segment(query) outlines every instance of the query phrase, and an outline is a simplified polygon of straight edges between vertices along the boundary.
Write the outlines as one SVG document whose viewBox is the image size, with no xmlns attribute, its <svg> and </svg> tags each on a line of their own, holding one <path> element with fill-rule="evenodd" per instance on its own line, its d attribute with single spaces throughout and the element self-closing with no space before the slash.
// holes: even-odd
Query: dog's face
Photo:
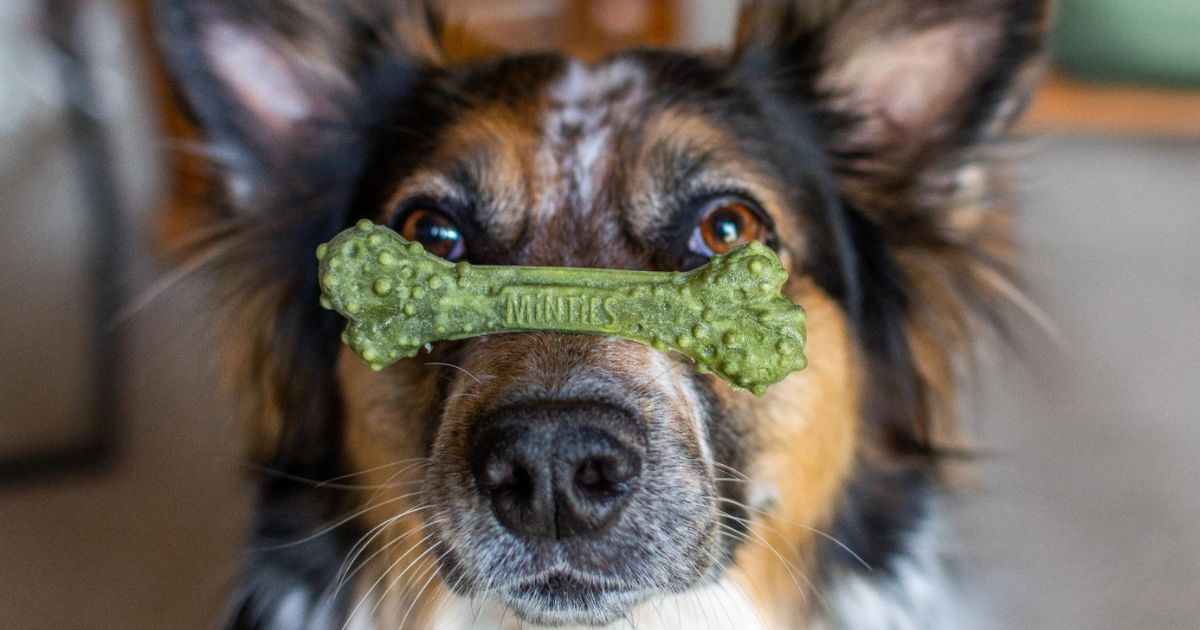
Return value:
<svg viewBox="0 0 1200 630">
<path fill-rule="evenodd" d="M 941 342 L 958 335 L 978 285 L 973 247 L 951 241 L 960 234 L 984 248 L 990 223 L 976 202 L 992 187 L 969 152 L 1004 128 L 1024 63 L 1036 48 L 1042 4 L 982 0 L 948 8 L 944 3 L 900 0 L 882 3 L 777 3 L 745 16 L 739 52 L 729 57 L 633 51 L 590 64 L 546 54 L 470 64 L 439 63 L 412 15 L 363 1 L 333 13 L 292 4 L 272 18 L 222 5 L 168 10 L 179 76 L 218 149 L 232 205 L 253 218 L 251 251 L 232 265 L 247 304 L 228 330 L 250 332 L 229 354 L 248 390 L 259 455 L 298 474 L 349 472 L 371 491 L 330 501 L 359 510 L 365 548 L 344 559 L 368 577 L 356 592 L 393 624 L 435 617 L 447 594 L 496 601 L 529 623 L 602 625 L 630 615 L 640 604 L 718 581 L 742 590 L 764 620 L 788 626 L 813 614 L 797 582 L 835 571 L 823 558 L 827 531 L 860 538 L 881 556 L 893 551 L 884 534 L 922 499 L 904 494 L 929 476 L 930 418 L 946 400 L 952 351 Z M 391 226 L 438 255 L 471 263 L 685 270 L 750 239 L 777 249 L 791 273 L 783 293 L 808 311 L 810 367 L 755 396 L 695 371 L 687 358 L 616 338 L 538 333 L 492 335 L 446 344 L 375 374 L 336 341 L 338 323 L 316 310 L 310 247 L 363 216 Z M 909 302 L 919 297 L 931 303 L 928 313 Z"/>
<path fill-rule="evenodd" d="M 445 91 L 472 95 L 439 129 L 420 161 L 397 169 L 386 200 L 373 216 L 441 254 L 477 263 L 682 270 L 749 239 L 760 239 L 778 249 L 793 270 L 786 294 L 809 309 L 814 369 L 776 385 L 761 399 L 695 372 L 687 358 L 615 338 L 554 334 L 506 334 L 441 345 L 432 353 L 375 374 L 347 350 L 338 355 L 338 376 L 347 412 L 347 457 L 355 470 L 371 469 L 398 499 L 397 506 L 429 506 L 396 531 L 408 533 L 426 526 L 445 582 L 456 592 L 471 596 L 487 590 L 526 620 L 541 622 L 609 622 L 650 597 L 682 591 L 721 574 L 747 533 L 740 520 L 774 502 L 783 518 L 808 522 L 827 517 L 836 482 L 844 477 L 853 453 L 857 402 L 844 316 L 809 274 L 825 239 L 821 191 L 788 182 L 819 182 L 819 164 L 779 165 L 768 156 L 771 131 L 746 87 L 722 84 L 721 70 L 698 59 L 660 54 L 632 54 L 590 65 L 554 57 L 526 57 L 447 79 Z M 426 458 L 397 476 L 387 463 Z"/>
</svg>

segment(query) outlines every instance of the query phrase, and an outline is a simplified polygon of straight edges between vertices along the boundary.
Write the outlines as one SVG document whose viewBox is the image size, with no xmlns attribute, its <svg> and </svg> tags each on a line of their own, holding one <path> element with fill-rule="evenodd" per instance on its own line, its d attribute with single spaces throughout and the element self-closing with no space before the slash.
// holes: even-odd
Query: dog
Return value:
<svg viewBox="0 0 1200 630">
<path fill-rule="evenodd" d="M 939 517 L 962 446 L 954 423 L 958 374 L 1013 303 L 1010 179 L 1002 150 L 1039 74 L 1049 11 L 1046 0 L 804 0 L 750 2 L 742 8 L 732 50 L 715 53 L 633 49 L 590 63 L 542 52 L 457 60 L 441 43 L 445 25 L 431 7 L 396 1 L 164 0 L 156 6 L 163 53 L 174 87 L 204 137 L 218 220 L 196 246 L 210 255 L 224 369 L 241 402 L 249 454 L 257 464 L 257 516 L 228 622 L 232 628 L 534 628 L 538 627 L 931 629 L 966 627 Z M 776 250 L 791 274 L 783 293 L 808 311 L 810 366 L 756 396 L 698 372 L 684 356 L 605 336 L 511 332 L 446 343 L 375 373 L 338 341 L 344 320 L 318 306 L 316 246 L 362 218 L 388 225 L 438 256 L 480 263 L 685 271 L 745 241 L 759 240 Z"/>
</svg>

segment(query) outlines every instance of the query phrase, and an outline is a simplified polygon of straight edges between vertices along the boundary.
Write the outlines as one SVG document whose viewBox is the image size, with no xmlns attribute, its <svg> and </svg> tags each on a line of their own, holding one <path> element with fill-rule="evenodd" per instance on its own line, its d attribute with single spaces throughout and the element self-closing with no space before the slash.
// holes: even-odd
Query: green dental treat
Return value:
<svg viewBox="0 0 1200 630">
<path fill-rule="evenodd" d="M 435 342 L 506 332 L 548 331 L 615 336 L 682 353 L 695 360 L 699 372 L 712 372 L 734 385 L 758 394 L 793 371 L 805 368 L 805 314 L 779 292 L 788 275 L 774 252 L 757 241 L 744 244 L 689 272 L 657 272 L 604 269 L 515 266 L 488 266 L 453 263 L 426 252 L 419 243 L 408 242 L 392 230 L 364 220 L 317 248 L 323 306 L 337 310 L 350 321 L 341 339 L 376 371 Z"/>
</svg>

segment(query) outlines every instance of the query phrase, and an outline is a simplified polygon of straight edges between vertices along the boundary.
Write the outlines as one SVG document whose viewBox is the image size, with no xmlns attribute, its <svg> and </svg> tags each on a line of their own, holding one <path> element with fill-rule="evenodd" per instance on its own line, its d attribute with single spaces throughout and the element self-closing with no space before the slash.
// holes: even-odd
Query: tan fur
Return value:
<svg viewBox="0 0 1200 630">
<path fill-rule="evenodd" d="M 416 592 L 438 551 L 429 545 L 433 538 L 426 539 L 428 510 L 418 510 L 423 504 L 419 491 L 428 467 L 427 453 L 419 437 L 424 427 L 436 413 L 438 368 L 419 360 L 402 361 L 378 373 L 373 372 L 347 349 L 343 349 L 338 361 L 339 380 L 346 401 L 346 456 L 353 472 L 366 471 L 351 479 L 363 487 L 356 492 L 356 509 L 363 510 L 362 520 L 364 531 L 374 531 L 378 534 L 360 555 L 360 560 L 376 556 L 359 571 L 364 577 L 346 588 L 355 588 L 351 602 L 365 602 L 358 614 L 364 616 L 383 598 L 375 613 L 398 628 L 400 619 L 390 620 L 391 615 L 403 615 L 415 601 Z M 439 591 L 440 583 L 436 581 L 427 591 L 426 598 Z M 405 513 L 410 513 L 390 525 L 390 519 Z M 417 605 L 413 614 L 419 616 L 425 606 Z M 414 582 L 412 576 L 422 576 Z"/>
<path fill-rule="evenodd" d="M 676 108 L 668 108 L 647 118 L 638 131 L 641 142 L 634 161 L 626 170 L 632 177 L 623 191 L 630 199 L 630 223 L 639 232 L 648 233 L 659 227 L 666 218 L 656 210 L 666 203 L 658 182 L 665 174 L 656 172 L 655 164 L 670 163 L 669 157 L 676 155 L 704 155 L 712 165 L 704 170 L 689 184 L 697 191 L 744 188 L 752 192 L 776 222 L 778 230 L 789 237 L 785 239 L 796 250 L 789 252 L 796 258 L 804 258 L 804 242 L 797 220 L 799 213 L 785 207 L 781 194 L 788 184 L 776 180 L 763 166 L 738 149 L 738 140 L 727 131 L 714 125 L 712 120 L 696 113 Z"/>
<path fill-rule="evenodd" d="M 770 494 L 770 504 L 750 514 L 750 539 L 739 549 L 733 571 L 774 627 L 799 627 L 804 615 L 818 603 L 812 570 L 818 544 L 829 542 L 821 532 L 827 532 L 840 488 L 852 468 L 859 437 L 857 362 L 844 316 L 835 303 L 806 279 L 788 286 L 789 297 L 806 306 L 810 331 L 808 351 L 810 367 L 785 379 L 759 398 L 724 387 L 718 389 L 727 404 L 744 417 L 755 418 L 754 434 L 759 450 L 754 462 L 744 470 L 757 492 Z"/>
<path fill-rule="evenodd" d="M 279 287 L 261 287 L 255 291 L 243 290 L 235 308 L 231 305 L 224 305 L 223 330 L 251 331 L 249 336 L 223 334 L 216 340 L 222 352 L 223 366 L 222 379 L 228 387 L 236 393 L 240 414 L 247 420 L 241 424 L 247 455 L 257 461 L 269 461 L 277 446 L 285 420 L 285 394 L 275 387 L 275 381 L 287 368 L 271 350 L 269 335 L 271 321 L 289 298 Z M 257 279 L 248 275 L 229 278 L 228 283 L 246 284 L 246 288 Z"/>
<path fill-rule="evenodd" d="M 402 180 L 392 198 L 392 208 L 404 199 L 420 195 L 453 198 L 458 193 L 446 185 L 441 175 L 455 167 L 465 167 L 477 177 L 481 192 L 495 203 L 483 216 L 491 235 L 500 242 L 513 242 L 529 209 L 543 193 L 540 182 L 527 174 L 536 172 L 532 157 L 537 136 L 530 106 L 515 107 L 511 104 L 488 104 L 471 110 L 447 132 L 436 153 L 427 159 L 425 167 Z M 463 156 L 470 156 L 472 161 L 462 165 Z"/>
</svg>

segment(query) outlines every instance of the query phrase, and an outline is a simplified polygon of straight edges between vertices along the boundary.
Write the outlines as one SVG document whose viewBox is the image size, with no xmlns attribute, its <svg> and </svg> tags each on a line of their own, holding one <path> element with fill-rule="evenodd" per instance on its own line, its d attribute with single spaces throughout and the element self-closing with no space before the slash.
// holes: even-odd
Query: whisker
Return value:
<svg viewBox="0 0 1200 630">
<path fill-rule="evenodd" d="M 444 589 L 445 593 L 440 599 L 439 603 L 429 615 L 427 619 L 432 620 L 437 619 L 437 616 L 445 605 L 452 597 L 456 597 L 454 591 L 458 590 L 468 578 L 466 572 L 461 572 L 457 579 L 455 580 L 453 585 Z M 460 611 L 459 615 L 449 621 L 455 621 L 464 613 Z M 449 550 L 445 551 L 448 555 Z"/>
<path fill-rule="evenodd" d="M 351 579 L 374 559 L 391 547 L 411 536 L 431 528 L 441 521 L 435 520 L 426 522 L 386 543 L 368 556 L 355 568 L 354 564 L 371 543 L 383 533 L 387 527 L 393 525 L 403 517 L 433 507 L 429 505 L 423 505 L 391 518 L 374 528 L 368 539 L 365 535 L 355 546 L 348 555 L 353 554 L 342 566 L 339 570 L 338 589 L 342 588 Z"/>
<path fill-rule="evenodd" d="M 857 553 L 847 545 L 835 537 L 817 528 L 808 525 L 784 518 L 727 497 L 717 497 L 717 500 L 735 505 L 751 512 L 760 514 L 773 520 L 803 528 L 833 543 L 848 553 L 865 568 L 869 571 L 874 571 L 873 567 L 868 563 Z M 739 520 L 744 520 L 727 513 L 724 513 L 732 518 Z"/>
<path fill-rule="evenodd" d="M 486 582 L 483 589 L 479 592 L 478 606 L 475 610 L 473 615 L 472 626 L 477 625 L 479 617 L 486 602 L 483 598 L 490 597 L 495 593 L 496 585 L 496 575 L 489 574 L 486 578 Z"/>
<path fill-rule="evenodd" d="M 714 563 L 714 566 L 718 568 L 723 572 L 725 569 L 725 564 L 719 559 L 708 549 L 701 548 L 701 551 L 707 555 Z M 733 629 L 737 625 L 734 621 L 725 602 L 723 601 L 718 601 L 719 604 L 729 623 L 729 627 Z M 725 587 L 719 579 L 714 582 L 724 589 Z"/>
<path fill-rule="evenodd" d="M 453 368 L 462 372 L 472 378 L 477 384 L 482 385 L 483 383 L 481 380 L 469 371 L 462 367 L 457 365 L 445 362 L 440 362 L 428 361 L 422 364 L 428 366 L 437 366 Z"/>
<path fill-rule="evenodd" d="M 341 475 L 325 480 L 317 480 L 274 469 L 254 462 L 245 463 L 246 467 L 267 475 L 313 486 L 316 489 L 323 488 L 357 490 L 368 490 L 414 482 L 420 480 L 407 481 L 394 484 L 341 484 L 336 482 L 341 480 L 363 475 L 394 466 L 414 462 L 430 464 L 434 460 L 427 458 L 413 458 L 390 463 L 377 466 L 357 472 Z"/>
<path fill-rule="evenodd" d="M 426 550 L 416 557 L 386 586 L 382 596 L 376 602 L 372 609 L 368 614 L 368 619 L 374 618 L 376 612 L 382 603 L 386 600 L 387 596 L 406 574 L 418 564 L 426 555 L 435 550 L 440 546 L 440 542 L 435 540 Z M 418 579 L 422 576 L 426 573 L 423 571 L 418 574 L 414 574 L 414 578 Z M 436 564 L 431 567 L 436 569 Z M 438 557 L 445 557 L 443 554 Z M 388 573 L 393 569 L 389 568 Z M 402 625 L 397 627 L 402 628 Z"/>
<path fill-rule="evenodd" d="M 654 611 L 656 616 L 657 617 L 661 628 L 667 628 L 667 624 L 665 619 L 662 614 L 661 608 L 659 605 L 663 598 L 655 599 L 652 598 L 648 603 Z"/>
<path fill-rule="evenodd" d="M 764 545 L 766 549 L 772 552 L 781 563 L 796 587 L 803 600 L 807 602 L 807 595 L 804 588 L 800 583 L 800 579 L 797 574 L 793 569 L 799 570 L 793 563 L 789 561 L 767 540 L 747 525 L 748 530 L 755 535 L 756 539 Z M 723 530 L 733 535 L 742 535 L 742 532 L 738 532 L 730 526 L 723 523 L 717 523 Z M 813 586 L 805 577 L 804 581 L 811 587 Z M 743 541 L 749 543 L 749 539 L 742 537 Z"/>
<path fill-rule="evenodd" d="M 434 535 L 433 531 L 415 545 L 406 551 L 384 570 L 364 593 L 347 617 L 345 623 L 341 626 L 341 630 L 345 630 L 371 594 L 396 566 L 427 540 Z M 411 561 L 395 580 L 389 584 L 382 596 L 367 614 L 367 619 L 371 620 L 376 612 L 392 586 L 417 562 L 436 547 L 431 546 Z"/>
<path fill-rule="evenodd" d="M 380 553 L 393 546 L 426 529 L 429 524 L 423 524 L 422 526 L 407 532 L 383 545 L 381 549 L 364 560 L 361 564 L 349 571 L 354 561 L 344 561 L 337 574 L 322 591 L 321 599 L 326 602 L 335 600 L 345 586 Z M 376 527 L 372 531 L 379 529 L 396 520 L 396 516 Z M 364 541 L 365 535 L 355 544 L 355 548 Z"/>
<path fill-rule="evenodd" d="M 200 249 L 172 267 L 140 292 L 123 308 L 115 314 L 109 324 L 112 329 L 118 328 L 147 307 L 171 289 L 205 269 L 241 243 L 251 240 L 252 233 L 238 231 L 244 225 L 239 221 L 224 221 L 201 231 L 195 236 L 178 246 L 178 250 Z"/>
<path fill-rule="evenodd" d="M 434 460 L 427 458 L 415 458 L 413 463 L 410 464 L 390 475 L 379 485 L 382 486 L 367 499 L 368 503 L 376 498 L 382 490 L 393 485 L 392 482 L 395 478 L 418 466 L 429 466 Z M 421 481 L 420 479 L 410 480 L 414 483 Z M 398 485 L 406 485 L 404 484 L 395 484 Z"/>
<path fill-rule="evenodd" d="M 736 505 L 750 511 L 778 521 L 800 527 L 820 536 L 837 545 L 853 557 L 870 572 L 874 568 L 849 546 L 832 535 L 817 528 L 785 518 L 727 497 L 718 497 L 719 500 Z M 753 485 L 762 485 L 734 467 L 723 463 L 714 461 L 713 466 L 726 471 L 740 478 L 741 482 Z M 731 478 L 727 481 L 736 481 Z"/>
<path fill-rule="evenodd" d="M 438 564 L 449 554 L 449 550 L 444 550 L 432 563 L 428 570 L 429 576 L 424 583 L 421 588 L 413 598 L 400 623 L 397 627 L 402 630 L 409 616 L 412 612 L 430 583 L 438 576 Z"/>
<path fill-rule="evenodd" d="M 750 483 L 759 483 L 733 466 L 714 460 L 712 463 L 713 466 L 726 471 Z"/>
<path fill-rule="evenodd" d="M 434 461 L 432 458 L 424 457 L 418 458 L 408 458 L 362 470 L 358 472 L 338 476 L 322 482 L 317 487 L 325 486 L 331 483 L 381 470 L 395 466 L 409 464 L 399 472 L 407 471 L 416 466 L 423 465 L 431 465 Z M 368 489 L 371 486 L 361 486 Z"/>
<path fill-rule="evenodd" d="M 351 572 L 351 569 L 371 543 L 385 531 L 387 527 L 395 523 L 404 516 L 397 515 L 386 519 L 373 527 L 361 536 L 347 552 L 346 557 L 343 561 L 336 576 L 339 589 L 358 569 Z M 407 538 L 409 532 L 385 545 L 363 561 L 359 568 L 360 569 L 368 563 L 379 553 L 393 544 Z M 425 529 L 423 525 L 414 531 Z"/>
<path fill-rule="evenodd" d="M 473 398 L 481 396 L 476 392 L 461 392 L 446 397 L 443 401 L 443 403 L 447 403 L 458 398 Z"/>
<path fill-rule="evenodd" d="M 730 586 L 741 593 L 742 598 L 748 601 L 752 601 L 752 598 L 739 581 L 730 574 L 730 579 L 718 582 L 727 593 Z M 765 629 L 770 627 L 762 616 L 761 612 L 756 604 L 749 607 L 759 621 L 759 627 Z M 753 581 L 750 576 L 743 574 L 747 580 Z"/>
<path fill-rule="evenodd" d="M 419 491 L 392 498 L 376 504 L 369 505 L 335 521 L 312 534 L 297 540 L 271 545 L 247 548 L 247 552 L 255 552 L 277 550 L 297 546 L 316 539 L 342 526 L 371 511 L 421 493 Z"/>
</svg>

